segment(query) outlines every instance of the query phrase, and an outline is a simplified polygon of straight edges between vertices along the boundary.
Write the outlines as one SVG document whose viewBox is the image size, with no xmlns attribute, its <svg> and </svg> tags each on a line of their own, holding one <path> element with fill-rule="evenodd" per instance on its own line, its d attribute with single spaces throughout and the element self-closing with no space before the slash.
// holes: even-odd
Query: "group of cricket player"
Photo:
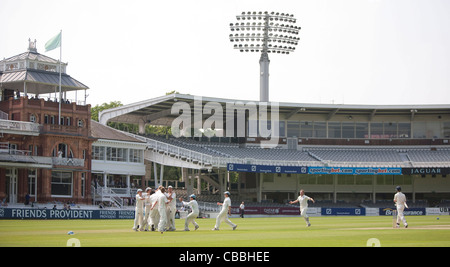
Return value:
<svg viewBox="0 0 450 267">
<path fill-rule="evenodd" d="M 162 233 L 166 231 L 175 231 L 175 215 L 177 211 L 176 204 L 176 194 L 171 185 L 167 189 L 160 185 L 157 190 L 147 187 L 144 194 L 142 189 L 137 190 L 136 200 L 135 217 L 134 224 L 132 228 L 135 231 L 158 231 Z M 224 221 L 231 226 L 234 231 L 238 227 L 229 220 L 228 215 L 231 215 L 231 203 L 230 194 L 228 191 L 224 193 L 225 198 L 223 203 L 218 202 L 217 204 L 223 207 L 217 217 L 215 227 L 211 230 L 219 230 L 220 224 Z M 185 222 L 185 231 L 190 231 L 189 226 L 192 222 L 196 231 L 199 227 L 195 220 L 199 215 L 199 208 L 196 200 L 196 196 L 192 194 L 189 201 L 184 201 L 181 197 L 179 200 L 183 206 L 189 206 L 191 210 L 187 216 Z"/>
<path fill-rule="evenodd" d="M 177 211 L 176 204 L 176 194 L 171 185 L 167 189 L 160 185 L 157 190 L 146 187 L 145 194 L 142 189 L 138 189 L 136 197 L 135 219 L 133 229 L 135 231 L 149 231 L 149 226 L 151 231 L 158 231 L 162 233 L 166 231 L 175 231 L 175 215 Z M 222 207 L 216 219 L 216 224 L 212 230 L 219 231 L 220 223 L 225 222 L 235 230 L 237 225 L 230 221 L 229 216 L 231 216 L 231 205 L 230 192 L 226 191 L 224 194 L 224 201 L 216 203 Z M 404 215 L 404 209 L 408 207 L 406 203 L 406 197 L 401 191 L 401 187 L 397 185 L 395 194 L 393 200 L 396 206 L 397 214 L 396 229 L 400 226 L 401 221 L 406 229 L 408 225 Z M 187 216 L 185 222 L 185 231 L 189 231 L 189 225 L 192 223 L 196 231 L 200 227 L 195 221 L 199 214 L 199 208 L 196 200 L 196 196 L 192 194 L 189 201 L 184 201 L 181 197 L 179 200 L 183 206 L 189 206 L 192 210 Z M 311 226 L 307 213 L 308 205 L 308 201 L 315 203 L 314 199 L 305 195 L 303 188 L 299 193 L 299 197 L 295 200 L 288 203 L 293 204 L 299 203 L 300 209 L 300 216 L 304 218 L 307 227 Z"/>
</svg>

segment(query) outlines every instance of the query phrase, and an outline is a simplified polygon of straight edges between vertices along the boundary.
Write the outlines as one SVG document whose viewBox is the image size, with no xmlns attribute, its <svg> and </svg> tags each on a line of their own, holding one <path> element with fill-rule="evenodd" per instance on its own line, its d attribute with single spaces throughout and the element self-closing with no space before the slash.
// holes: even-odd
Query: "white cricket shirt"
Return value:
<svg viewBox="0 0 450 267">
<path fill-rule="evenodd" d="M 161 212 L 163 209 L 165 213 L 166 205 L 167 201 L 168 203 L 167 196 L 166 198 L 165 194 L 162 193 L 158 195 L 158 210 Z"/>
<path fill-rule="evenodd" d="M 186 205 L 191 207 L 192 208 L 192 212 L 197 214 L 199 213 L 199 209 L 198 204 L 196 200 L 191 200 L 193 201 L 187 202 L 183 201 L 183 205 Z"/>
<path fill-rule="evenodd" d="M 167 199 L 171 196 L 172 196 L 172 200 L 170 202 L 168 206 L 172 208 L 176 208 L 176 194 L 173 190 L 172 194 L 166 193 L 165 194 L 167 198 Z"/>
<path fill-rule="evenodd" d="M 310 200 L 310 198 L 308 196 L 304 195 L 303 196 L 299 196 L 298 199 L 298 200 L 300 204 L 300 209 L 303 209 L 308 207 L 308 200 Z"/>
<path fill-rule="evenodd" d="M 395 201 L 397 206 L 404 206 L 406 202 L 406 196 L 401 192 L 399 192 L 394 195 L 394 201 Z"/>
<path fill-rule="evenodd" d="M 224 211 L 228 212 L 228 210 L 231 205 L 231 199 L 228 197 L 226 197 L 223 203 L 221 212 Z"/>
<path fill-rule="evenodd" d="M 136 209 L 141 210 L 143 209 L 144 205 L 144 200 L 142 200 L 140 195 L 138 193 L 136 196 Z"/>
</svg>

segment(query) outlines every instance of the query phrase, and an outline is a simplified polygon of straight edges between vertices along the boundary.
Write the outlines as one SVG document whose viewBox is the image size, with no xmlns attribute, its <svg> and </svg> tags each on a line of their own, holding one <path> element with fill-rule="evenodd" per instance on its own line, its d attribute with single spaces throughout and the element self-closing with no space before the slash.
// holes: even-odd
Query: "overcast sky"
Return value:
<svg viewBox="0 0 450 267">
<path fill-rule="evenodd" d="M 38 53 L 59 59 L 59 49 L 45 53 L 44 44 L 61 30 L 63 31 L 63 62 L 69 62 L 67 73 L 89 87 L 87 102 L 93 106 L 112 101 L 119 101 L 126 104 L 161 96 L 173 90 L 186 94 L 235 99 L 259 100 L 259 53 L 242 53 L 234 49 L 228 37 L 230 33 L 229 24 L 236 22 L 235 16 L 243 11 L 272 11 L 293 14 L 302 28 L 299 35 L 300 41 L 295 52 L 288 55 L 270 54 L 270 100 L 276 102 L 355 104 L 450 104 L 450 0 L 203 0 L 169 0 L 165 1 L 133 0 L 0 0 L 0 58 L 6 58 L 27 51 L 29 38 L 37 40 Z"/>
</svg>

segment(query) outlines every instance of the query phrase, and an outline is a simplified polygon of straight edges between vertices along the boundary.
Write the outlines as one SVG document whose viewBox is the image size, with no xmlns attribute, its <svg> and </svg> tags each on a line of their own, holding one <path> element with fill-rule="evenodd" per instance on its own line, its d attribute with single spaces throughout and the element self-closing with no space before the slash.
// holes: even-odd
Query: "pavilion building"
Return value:
<svg viewBox="0 0 450 267">
<path fill-rule="evenodd" d="M 36 47 L 36 41 L 29 41 L 28 51 L 0 61 L 0 85 L 1 91 L 0 112 L 1 116 L 0 123 L 0 201 L 10 203 L 23 202 L 27 194 L 31 197 L 30 201 L 49 202 L 57 198 L 62 201 L 89 203 L 88 192 L 91 164 L 90 158 L 93 139 L 90 135 L 91 116 L 90 105 L 67 99 L 67 93 L 73 91 L 84 91 L 90 88 L 66 73 L 67 64 L 38 53 Z M 59 95 L 59 82 L 61 70 L 61 99 Z"/>
</svg>

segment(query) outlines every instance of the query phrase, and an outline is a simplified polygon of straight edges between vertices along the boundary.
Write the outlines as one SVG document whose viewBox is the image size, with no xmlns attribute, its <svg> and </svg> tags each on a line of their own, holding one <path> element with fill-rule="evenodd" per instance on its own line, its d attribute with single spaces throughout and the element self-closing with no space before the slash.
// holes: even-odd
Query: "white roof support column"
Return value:
<svg viewBox="0 0 450 267">
<path fill-rule="evenodd" d="M 145 134 L 145 127 L 146 123 L 144 121 L 140 121 L 139 124 L 139 134 L 143 134 L 141 135 Z"/>
</svg>

